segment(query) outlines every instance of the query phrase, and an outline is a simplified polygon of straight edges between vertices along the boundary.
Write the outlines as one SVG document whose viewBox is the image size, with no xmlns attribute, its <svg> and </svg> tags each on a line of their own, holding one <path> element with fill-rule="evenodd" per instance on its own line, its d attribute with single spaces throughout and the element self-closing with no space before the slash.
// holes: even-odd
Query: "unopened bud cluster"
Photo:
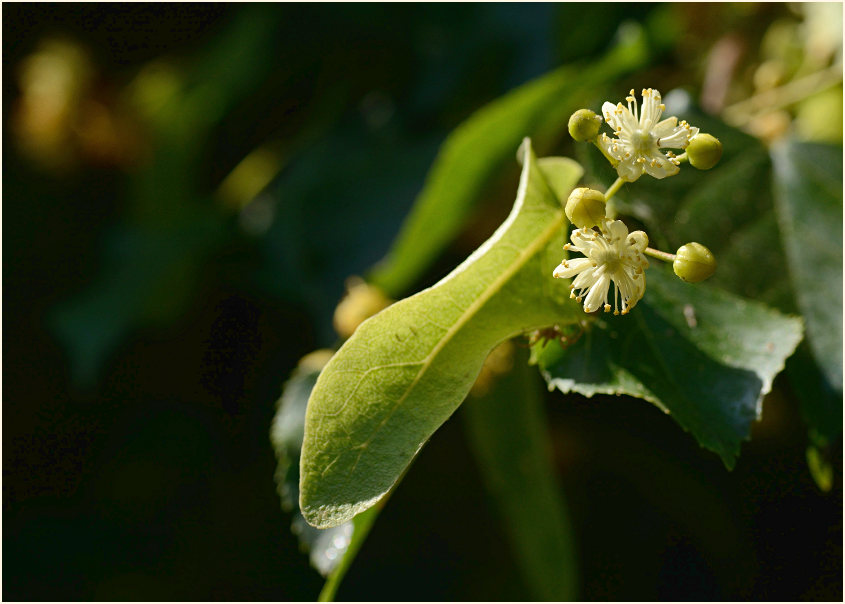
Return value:
<svg viewBox="0 0 845 604">
<path fill-rule="evenodd" d="M 643 89 L 639 105 L 632 89 L 623 103 L 603 103 L 601 116 L 588 109 L 579 109 L 569 118 L 568 129 L 574 141 L 594 143 L 617 171 L 618 179 L 606 192 L 584 187 L 574 189 L 565 203 L 565 215 L 576 228 L 564 250 L 581 252 L 585 258 L 566 259 L 553 271 L 556 278 L 571 278 L 572 297 L 584 302 L 585 312 L 615 309 L 616 314 L 626 314 L 642 297 L 645 291 L 646 255 L 672 262 L 675 274 L 685 282 L 696 283 L 709 278 L 716 270 L 716 259 L 706 247 L 696 242 L 684 244 L 675 255 L 648 248 L 648 236 L 642 231 L 629 232 L 623 221 L 614 220 L 615 210 L 607 208 L 610 198 L 623 184 L 636 182 L 644 173 L 659 180 L 679 173 L 681 164 L 685 162 L 700 170 L 710 170 L 720 161 L 723 147 L 718 139 L 675 117 L 662 118 L 665 108 L 659 90 Z M 611 128 L 613 137 L 600 132 L 603 121 Z M 610 284 L 616 289 L 611 296 Z"/>
</svg>

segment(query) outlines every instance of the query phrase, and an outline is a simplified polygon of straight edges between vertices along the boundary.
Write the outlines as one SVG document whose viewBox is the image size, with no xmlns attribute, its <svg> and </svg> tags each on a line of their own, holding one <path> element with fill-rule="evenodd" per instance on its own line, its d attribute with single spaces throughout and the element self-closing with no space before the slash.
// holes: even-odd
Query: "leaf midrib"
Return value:
<svg viewBox="0 0 845 604">
<path fill-rule="evenodd" d="M 528 247 L 524 248 L 515 261 L 492 282 L 465 310 L 426 356 L 417 374 L 404 392 L 366 440 L 357 446 L 360 451 L 349 472 L 347 484 L 352 481 L 352 475 L 364 451 L 384 426 L 405 401 L 425 374 L 438 355 L 454 336 L 478 311 L 485 304 L 501 289 L 508 280 L 526 264 L 528 260 L 550 241 L 553 236 L 562 226 L 564 214 L 562 210 L 554 210 L 554 219 L 548 227 L 540 233 Z M 520 192 L 523 204 L 527 193 L 527 184 L 530 174 L 526 172 L 526 188 Z M 498 241 L 488 248 L 488 252 Z M 520 207 L 520 212 L 525 210 Z"/>
</svg>

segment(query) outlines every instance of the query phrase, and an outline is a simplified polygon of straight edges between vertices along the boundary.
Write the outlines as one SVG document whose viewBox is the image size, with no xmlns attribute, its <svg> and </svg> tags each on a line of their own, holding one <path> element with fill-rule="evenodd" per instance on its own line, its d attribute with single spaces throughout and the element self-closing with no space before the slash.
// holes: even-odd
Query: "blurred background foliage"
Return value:
<svg viewBox="0 0 845 604">
<path fill-rule="evenodd" d="M 389 250 L 447 135 L 487 103 L 564 65 L 593 65 L 640 24 L 644 33 L 644 60 L 600 75 L 587 69 L 566 102 L 595 108 L 634 87 L 653 86 L 686 102 L 689 121 L 712 120 L 712 131 L 760 153 L 786 139 L 842 146 L 842 4 L 568 4 L 356 5 L 3 5 L 4 258 L 3 565 L 5 599 L 313 600 L 322 583 L 290 532 L 291 512 L 282 510 L 273 479 L 276 461 L 267 435 L 282 385 L 303 355 L 338 342 L 331 318 L 349 276 L 367 274 Z M 545 396 L 554 466 L 567 495 L 581 576 L 579 597 L 587 600 L 842 599 L 841 371 L 838 384 L 819 376 L 809 405 L 780 377 L 733 473 L 653 407 L 622 397 Z M 470 451 L 459 414 L 435 435 L 381 515 L 337 596 L 353 600 L 525 599 L 529 593 Z M 394 283 L 390 296 L 403 296 L 438 280 L 490 234 L 511 208 L 518 174 L 513 147 L 507 162 L 485 175 L 470 207 L 413 283 Z M 763 225 L 733 242 L 740 269 L 720 273 L 718 285 L 795 313 L 795 301 L 775 287 L 786 278 L 780 247 Z M 652 228 L 676 218 L 661 212 L 660 194 L 639 183 L 619 193 L 631 214 Z M 551 126 L 537 152 L 592 160 Z M 722 168 L 755 179 L 755 152 L 731 155 L 731 142 L 726 141 Z M 738 199 L 738 213 L 748 204 L 773 228 L 771 185 L 760 182 L 758 198 Z M 822 375 L 806 348 L 787 371 Z M 691 184 L 679 178 L 671 199 Z"/>
</svg>

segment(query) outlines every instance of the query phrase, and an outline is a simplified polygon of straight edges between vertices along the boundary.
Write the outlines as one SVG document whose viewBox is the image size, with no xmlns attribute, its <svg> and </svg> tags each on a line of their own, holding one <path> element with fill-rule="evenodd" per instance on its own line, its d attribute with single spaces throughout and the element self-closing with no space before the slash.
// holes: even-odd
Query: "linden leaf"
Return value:
<svg viewBox="0 0 845 604">
<path fill-rule="evenodd" d="M 801 319 L 786 316 L 761 304 L 746 300 L 702 284 L 686 284 L 656 267 L 647 271 L 647 289 L 645 297 L 629 315 L 623 317 L 603 316 L 573 345 L 564 350 L 556 341 L 536 348 L 535 356 L 549 385 L 565 392 L 575 391 L 589 397 L 595 394 L 626 394 L 650 401 L 669 414 L 704 447 L 718 453 L 729 470 L 735 465 L 741 442 L 749 437 L 751 423 L 760 416 L 762 398 L 770 389 L 775 375 L 780 372 L 802 338 Z"/>
<path fill-rule="evenodd" d="M 526 138 L 521 154 L 524 163 L 515 205 L 509 217 L 483 245 L 438 284 L 393 305 L 362 324 L 322 371 L 308 403 L 301 463 L 300 506 L 306 521 L 320 528 L 339 525 L 376 503 L 389 492 L 428 438 L 456 410 L 471 387 L 489 351 L 500 342 L 519 333 L 551 324 L 574 322 L 582 311 L 567 299 L 568 291 L 550 277 L 560 259 L 566 223 L 561 201 L 548 184 Z M 583 171 L 572 160 L 559 160 L 547 168 L 565 172 L 554 175 L 555 190 L 560 194 L 562 181 L 567 180 L 571 190 Z"/>
</svg>

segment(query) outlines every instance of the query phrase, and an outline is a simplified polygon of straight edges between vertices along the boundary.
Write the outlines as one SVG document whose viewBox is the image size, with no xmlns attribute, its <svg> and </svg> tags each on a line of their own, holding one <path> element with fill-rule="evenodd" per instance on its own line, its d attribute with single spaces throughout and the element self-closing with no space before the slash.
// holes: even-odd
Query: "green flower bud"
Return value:
<svg viewBox="0 0 845 604">
<path fill-rule="evenodd" d="M 591 141 L 597 137 L 602 121 L 602 118 L 592 111 L 588 109 L 581 109 L 572 114 L 568 123 L 568 130 L 573 139 L 579 142 L 586 142 Z"/>
<path fill-rule="evenodd" d="M 707 133 L 700 133 L 691 139 L 686 149 L 686 153 L 690 164 L 694 167 L 701 170 L 708 170 L 715 166 L 721 158 L 722 152 L 722 144 L 718 139 Z"/>
<path fill-rule="evenodd" d="M 605 207 L 606 202 L 604 194 L 596 190 L 582 187 L 574 189 L 566 202 L 565 211 L 567 218 L 578 227 L 586 229 L 596 226 L 606 218 Z"/>
<path fill-rule="evenodd" d="M 702 281 L 710 277 L 716 270 L 717 263 L 715 258 L 708 248 L 696 242 L 692 242 L 684 245 L 679 248 L 675 259 L 673 263 L 673 268 L 676 275 L 686 282 L 694 283 Z"/>
</svg>

